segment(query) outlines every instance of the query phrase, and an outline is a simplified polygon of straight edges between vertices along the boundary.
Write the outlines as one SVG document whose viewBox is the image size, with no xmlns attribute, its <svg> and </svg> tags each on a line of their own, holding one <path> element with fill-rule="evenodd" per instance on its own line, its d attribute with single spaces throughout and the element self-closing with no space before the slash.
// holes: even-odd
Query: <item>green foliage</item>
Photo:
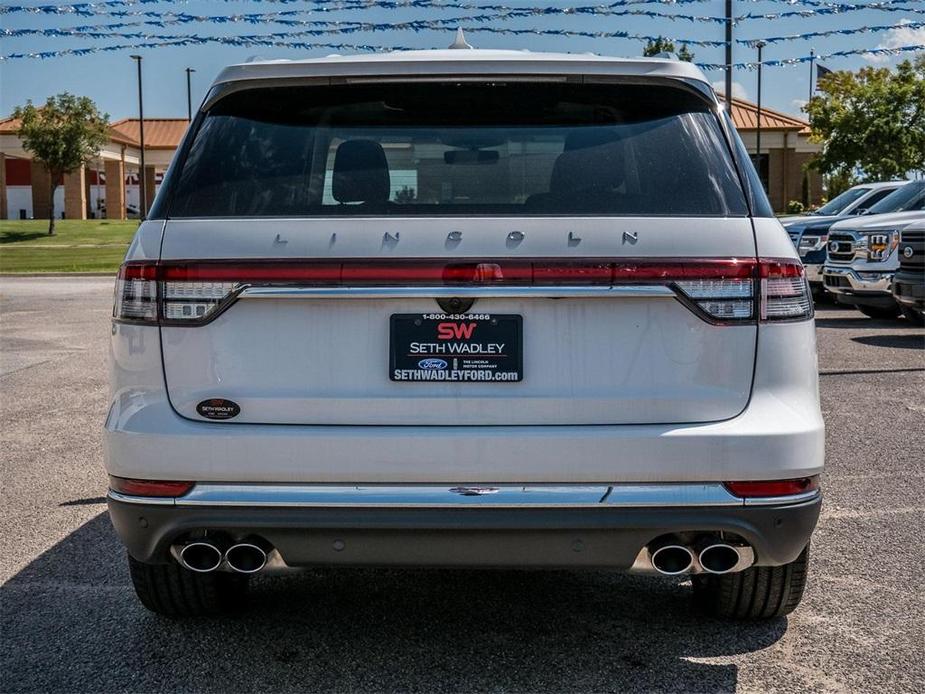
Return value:
<svg viewBox="0 0 925 694">
<path fill-rule="evenodd" d="M 19 135 L 25 149 L 33 154 L 34 158 L 43 163 L 51 175 L 51 204 L 48 234 L 54 234 L 54 211 L 53 206 L 54 188 L 62 175 L 72 172 L 95 156 L 109 137 L 108 114 L 101 114 L 91 99 L 63 93 L 48 98 L 44 106 L 36 107 L 29 100 L 25 106 L 14 109 L 13 117 L 21 120 Z"/>
<path fill-rule="evenodd" d="M 843 192 L 853 187 L 859 183 L 858 179 L 854 176 L 852 172 L 843 172 L 833 173 L 825 178 L 825 185 L 828 199 L 832 199 Z"/>
<path fill-rule="evenodd" d="M 661 53 L 676 53 L 675 43 L 669 39 L 659 36 L 656 40 L 648 42 L 643 50 L 643 57 L 651 57 L 659 55 Z M 685 44 L 678 50 L 676 54 L 679 60 L 690 62 L 694 60 L 694 55 Z"/>
<path fill-rule="evenodd" d="M 800 214 L 804 212 L 805 208 L 804 204 L 798 200 L 790 200 L 786 205 L 786 214 Z"/>
<path fill-rule="evenodd" d="M 820 95 L 813 97 L 804 109 L 809 114 L 813 140 L 824 144 L 823 150 L 810 164 L 825 175 L 847 178 L 857 173 L 862 180 L 875 181 L 903 178 L 908 172 L 925 170 L 925 54 L 899 64 L 894 71 L 883 68 L 865 67 L 856 72 L 840 71 L 826 75 L 819 80 Z"/>
</svg>

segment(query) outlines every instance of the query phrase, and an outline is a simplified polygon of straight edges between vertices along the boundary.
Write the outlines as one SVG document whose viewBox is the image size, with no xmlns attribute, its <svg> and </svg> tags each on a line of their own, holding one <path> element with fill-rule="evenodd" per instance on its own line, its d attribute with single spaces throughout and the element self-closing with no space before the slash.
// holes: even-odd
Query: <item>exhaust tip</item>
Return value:
<svg viewBox="0 0 925 694">
<path fill-rule="evenodd" d="M 199 541 L 189 543 L 182 547 L 179 553 L 179 559 L 182 566 L 187 569 L 195 572 L 204 573 L 213 571 L 220 566 L 222 559 L 222 554 L 218 547 L 209 542 Z"/>
<path fill-rule="evenodd" d="M 652 566 L 660 573 L 667 575 L 676 575 L 684 573 L 688 571 L 692 568 L 694 558 L 693 554 L 688 548 L 681 545 L 669 544 L 660 547 L 653 552 L 651 556 Z"/>
<path fill-rule="evenodd" d="M 267 562 L 267 552 L 261 547 L 250 542 L 243 542 L 231 546 L 225 553 L 225 559 L 229 567 L 236 572 L 246 574 L 256 573 L 263 569 Z"/>
<path fill-rule="evenodd" d="M 731 545 L 723 543 L 718 543 L 709 545 L 702 549 L 699 555 L 699 562 L 704 571 L 714 574 L 724 574 L 733 571 L 739 563 L 741 558 L 739 550 L 735 547 Z"/>
</svg>

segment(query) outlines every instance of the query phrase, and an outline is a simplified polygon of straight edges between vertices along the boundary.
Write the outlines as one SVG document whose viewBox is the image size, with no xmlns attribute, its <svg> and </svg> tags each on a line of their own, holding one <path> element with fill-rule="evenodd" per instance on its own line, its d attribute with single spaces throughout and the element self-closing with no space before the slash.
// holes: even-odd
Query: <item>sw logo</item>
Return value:
<svg viewBox="0 0 925 694">
<path fill-rule="evenodd" d="M 462 339 L 470 340 L 477 325 L 475 322 L 467 323 L 442 322 L 437 325 L 437 339 L 441 340 Z"/>
</svg>

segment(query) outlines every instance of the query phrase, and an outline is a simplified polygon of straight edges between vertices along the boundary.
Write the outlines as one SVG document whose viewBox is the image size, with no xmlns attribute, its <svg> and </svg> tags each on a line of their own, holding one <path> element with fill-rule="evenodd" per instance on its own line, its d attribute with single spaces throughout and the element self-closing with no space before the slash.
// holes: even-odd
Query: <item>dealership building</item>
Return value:
<svg viewBox="0 0 925 694">
<path fill-rule="evenodd" d="M 55 215 L 70 219 L 104 218 L 121 219 L 140 216 L 139 168 L 141 164 L 140 123 L 138 119 L 123 119 L 111 124 L 109 138 L 96 156 L 82 168 L 65 176 L 55 184 L 54 201 Z M 818 205 L 823 199 L 822 181 L 818 172 L 805 170 L 805 165 L 821 147 L 809 141 L 809 124 L 804 120 L 772 110 L 761 108 L 761 157 L 756 163 L 775 212 L 783 212 L 789 200 L 797 200 L 809 205 Z M 42 164 L 33 160 L 19 138 L 19 122 L 12 118 L 0 119 L 0 219 L 47 218 L 52 194 L 50 176 Z M 188 119 L 159 118 L 145 120 L 145 178 L 147 202 L 149 206 L 188 126 Z M 758 110 L 755 104 L 734 98 L 731 108 L 731 116 L 748 150 L 755 153 L 757 142 Z"/>
</svg>

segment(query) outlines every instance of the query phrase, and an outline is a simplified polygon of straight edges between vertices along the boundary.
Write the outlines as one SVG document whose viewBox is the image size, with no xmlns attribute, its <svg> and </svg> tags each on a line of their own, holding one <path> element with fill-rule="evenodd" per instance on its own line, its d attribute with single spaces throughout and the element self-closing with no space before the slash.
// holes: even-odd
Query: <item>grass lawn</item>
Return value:
<svg viewBox="0 0 925 694">
<path fill-rule="evenodd" d="M 43 272 L 116 272 L 138 225 L 138 220 L 117 221 L 113 220 L 56 220 L 56 235 L 47 236 L 47 220 L 0 220 L 0 274 Z"/>
</svg>

